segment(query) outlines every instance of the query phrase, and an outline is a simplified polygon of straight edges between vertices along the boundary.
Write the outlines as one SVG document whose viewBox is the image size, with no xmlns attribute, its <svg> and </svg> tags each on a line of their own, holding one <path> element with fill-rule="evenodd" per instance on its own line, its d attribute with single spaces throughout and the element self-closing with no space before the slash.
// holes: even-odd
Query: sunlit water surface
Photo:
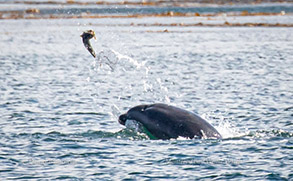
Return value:
<svg viewBox="0 0 293 181">
<path fill-rule="evenodd" d="M 293 41 L 292 28 L 240 27 L 231 28 L 187 27 L 177 27 L 85 26 L 90 21 L 111 24 L 116 19 L 86 20 L 6 20 L 1 22 L 0 51 L 0 170 L 2 178 L 11 179 L 23 178 L 54 179 L 159 179 L 254 180 L 260 179 L 277 180 L 288 180 L 293 178 L 292 168 L 293 128 Z M 198 114 L 206 119 L 217 128 L 225 139 L 219 140 L 191 140 L 187 139 L 169 140 L 151 140 L 145 136 L 124 128 L 117 121 L 119 115 L 135 105 L 158 102 L 171 104 Z M 83 46 L 79 35 L 86 29 L 94 29 L 97 34 L 97 41 L 91 42 L 102 59 L 93 59 Z M 169 32 L 162 33 L 167 27 Z"/>
</svg>

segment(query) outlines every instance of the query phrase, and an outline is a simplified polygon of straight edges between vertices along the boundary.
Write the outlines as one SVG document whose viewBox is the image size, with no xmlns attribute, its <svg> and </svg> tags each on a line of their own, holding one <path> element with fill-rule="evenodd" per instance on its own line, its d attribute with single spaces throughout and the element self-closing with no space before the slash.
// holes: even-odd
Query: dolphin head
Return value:
<svg viewBox="0 0 293 181">
<path fill-rule="evenodd" d="M 149 107 L 151 107 L 151 105 L 140 105 L 130 109 L 128 112 L 119 116 L 119 120 L 118 120 L 120 124 L 125 126 L 126 128 L 133 129 L 137 131 L 145 134 L 151 139 L 158 139 L 149 129 L 149 128 L 152 123 L 151 123 L 145 110 Z"/>
<path fill-rule="evenodd" d="M 121 125 L 125 125 L 126 121 L 129 120 L 134 120 L 139 122 L 145 117 L 144 112 L 147 107 L 147 105 L 140 105 L 132 108 L 126 113 L 119 116 L 119 120 L 118 120 Z"/>
</svg>

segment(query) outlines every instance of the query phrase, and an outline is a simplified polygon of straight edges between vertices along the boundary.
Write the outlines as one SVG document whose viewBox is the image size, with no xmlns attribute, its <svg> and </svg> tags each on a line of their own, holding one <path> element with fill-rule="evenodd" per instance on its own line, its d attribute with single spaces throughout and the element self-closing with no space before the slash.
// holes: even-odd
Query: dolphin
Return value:
<svg viewBox="0 0 293 181">
<path fill-rule="evenodd" d="M 126 113 L 119 116 L 119 123 L 126 126 L 127 125 L 127 121 L 131 120 L 136 122 L 144 128 L 142 129 L 138 129 L 146 133 L 151 139 L 164 139 L 162 140 L 171 139 L 175 139 L 179 137 L 183 137 L 193 139 L 193 138 L 206 139 L 221 139 L 222 137 L 218 131 L 210 124 L 206 121 L 200 117 L 193 113 L 174 106 L 169 105 L 160 103 L 156 103 L 158 104 L 140 105 L 136 106 L 132 108 Z"/>
</svg>

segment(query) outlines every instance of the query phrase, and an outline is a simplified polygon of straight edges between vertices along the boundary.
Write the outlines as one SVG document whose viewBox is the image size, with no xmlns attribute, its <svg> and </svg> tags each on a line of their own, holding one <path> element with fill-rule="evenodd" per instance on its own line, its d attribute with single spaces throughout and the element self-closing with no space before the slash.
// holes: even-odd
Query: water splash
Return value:
<svg viewBox="0 0 293 181">
<path fill-rule="evenodd" d="M 111 111 L 112 109 L 111 114 L 114 118 L 118 119 L 118 118 L 121 114 L 121 112 L 119 108 L 116 104 L 113 104 L 111 107 Z"/>
<path fill-rule="evenodd" d="M 248 133 L 242 132 L 240 130 L 240 129 L 233 125 L 231 119 L 224 115 L 227 115 L 227 112 L 221 113 L 221 114 L 213 112 L 209 112 L 211 113 L 206 113 L 201 116 L 205 119 L 215 127 L 218 132 L 222 135 L 223 139 L 229 138 L 240 137 L 245 135 Z"/>
<path fill-rule="evenodd" d="M 170 103 L 169 90 L 164 84 L 157 74 L 149 73 L 153 70 L 146 65 L 147 61 L 140 62 L 131 57 L 122 54 L 112 49 L 104 49 L 97 53 L 97 56 L 92 63 L 89 71 L 91 75 L 86 80 L 94 84 L 95 89 L 90 92 L 95 92 L 93 98 L 96 106 L 99 111 L 108 112 L 112 118 L 117 119 L 117 118 L 121 112 L 120 109 L 127 107 L 128 108 L 140 104 L 154 103 L 157 102 Z"/>
<path fill-rule="evenodd" d="M 97 64 L 100 66 L 96 68 L 102 69 L 102 68 L 105 64 L 106 68 L 105 69 L 109 68 L 112 72 L 117 71 L 123 71 L 125 72 L 130 70 L 139 69 L 139 70 L 143 69 L 146 73 L 147 75 L 148 69 L 145 65 L 144 67 L 145 62 L 141 63 L 128 56 L 122 54 L 114 50 L 110 49 L 106 49 L 99 52 L 96 58 L 96 62 L 95 66 Z"/>
<path fill-rule="evenodd" d="M 222 118 L 219 125 L 215 127 L 217 129 L 224 139 L 227 138 L 240 137 L 246 134 L 246 133 L 239 132 L 241 131 L 236 127 L 231 124 L 232 123 L 227 120 L 223 119 Z"/>
<path fill-rule="evenodd" d="M 137 132 L 143 132 L 143 125 L 139 122 L 135 120 L 128 119 L 127 121 L 126 119 L 125 126 L 126 128 L 135 130 Z"/>
<path fill-rule="evenodd" d="M 154 139 L 157 140 L 158 138 L 153 135 L 150 131 L 139 122 L 135 120 L 127 119 L 129 120 L 126 120 L 125 124 L 126 128 L 134 131 L 138 133 L 137 134 L 141 135 L 145 135 L 146 136 L 150 139 Z"/>
<path fill-rule="evenodd" d="M 250 130 L 247 128 L 244 129 L 246 130 L 242 130 L 234 125 L 232 120 L 233 118 L 228 117 L 228 112 L 220 113 L 211 112 L 209 113 L 204 114 L 201 116 L 205 119 L 215 127 L 221 135 L 222 135 L 223 139 L 238 138 L 260 138 L 264 138 L 275 139 L 279 137 L 283 138 L 292 137 L 293 137 L 293 133 L 291 132 L 280 129 L 264 130 Z"/>
</svg>

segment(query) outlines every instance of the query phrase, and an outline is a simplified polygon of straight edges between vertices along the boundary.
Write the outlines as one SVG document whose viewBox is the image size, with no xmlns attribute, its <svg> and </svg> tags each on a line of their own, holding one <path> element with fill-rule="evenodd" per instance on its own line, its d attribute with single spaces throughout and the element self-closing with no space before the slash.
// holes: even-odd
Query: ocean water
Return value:
<svg viewBox="0 0 293 181">
<path fill-rule="evenodd" d="M 293 123 L 293 39 L 292 28 L 276 27 L 190 27 L 164 26 L 116 26 L 117 22 L 167 22 L 171 19 L 167 18 L 123 19 L 95 19 L 1 20 L 0 33 L 0 178 L 4 180 L 14 179 L 35 180 L 56 179 L 81 180 L 86 179 L 117 180 L 212 180 L 293 180 Z M 161 102 L 177 106 L 200 115 L 217 128 L 224 138 L 220 140 L 197 139 L 151 140 L 144 135 L 125 128 L 118 123 L 118 116 L 135 105 Z M 101 58 L 96 60 L 85 50 L 80 37 L 81 32 L 90 29 L 96 30 L 97 40 L 91 43 Z M 275 16 L 272 21 L 284 20 L 283 16 Z M 260 17 L 249 17 L 252 22 Z M 286 21 L 290 21 L 293 17 L 288 15 Z M 182 19 L 170 18 L 177 22 Z M 264 17 L 268 22 L 271 18 Z"/>
</svg>

